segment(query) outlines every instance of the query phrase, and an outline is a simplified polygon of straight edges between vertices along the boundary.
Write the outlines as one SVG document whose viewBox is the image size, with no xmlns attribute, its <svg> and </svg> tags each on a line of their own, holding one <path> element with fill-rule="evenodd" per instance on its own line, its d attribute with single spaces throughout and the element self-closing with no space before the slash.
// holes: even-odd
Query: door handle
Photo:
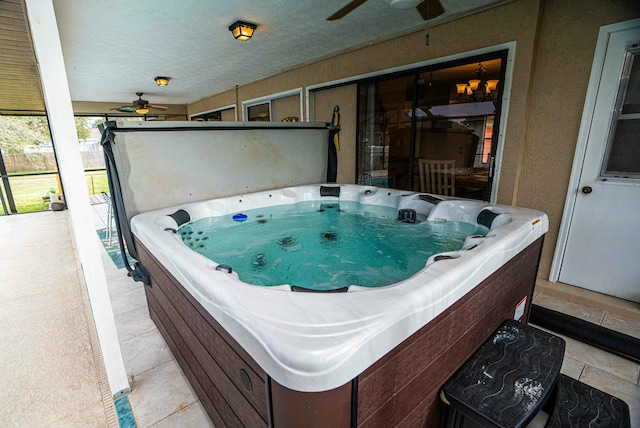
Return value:
<svg viewBox="0 0 640 428">
<path fill-rule="evenodd" d="M 588 194 L 592 193 L 593 190 L 592 187 L 588 186 L 583 186 L 581 190 L 583 194 Z"/>
</svg>

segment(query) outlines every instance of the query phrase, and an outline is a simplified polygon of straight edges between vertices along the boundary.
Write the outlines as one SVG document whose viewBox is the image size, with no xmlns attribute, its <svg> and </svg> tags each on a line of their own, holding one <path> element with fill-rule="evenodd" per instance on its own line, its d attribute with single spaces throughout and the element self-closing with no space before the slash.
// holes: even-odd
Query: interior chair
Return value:
<svg viewBox="0 0 640 428">
<path fill-rule="evenodd" d="M 455 160 L 440 160 L 418 159 L 419 163 L 420 187 L 420 191 L 423 192 L 447 196 L 455 196 Z"/>
</svg>

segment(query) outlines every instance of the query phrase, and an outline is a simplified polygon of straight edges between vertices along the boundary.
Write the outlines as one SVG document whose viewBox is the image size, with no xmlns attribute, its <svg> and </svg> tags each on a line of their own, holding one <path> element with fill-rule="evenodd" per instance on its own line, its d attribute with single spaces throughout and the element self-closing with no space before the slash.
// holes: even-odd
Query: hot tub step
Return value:
<svg viewBox="0 0 640 428">
<path fill-rule="evenodd" d="M 443 391 L 444 397 L 450 404 L 447 420 L 447 427 L 463 427 L 467 419 L 482 426 L 495 427 L 525 427 L 535 416 L 551 395 L 559 374 L 564 355 L 565 343 L 563 339 L 538 329 L 513 320 L 506 320 L 496 331 L 444 386 Z"/>
</svg>

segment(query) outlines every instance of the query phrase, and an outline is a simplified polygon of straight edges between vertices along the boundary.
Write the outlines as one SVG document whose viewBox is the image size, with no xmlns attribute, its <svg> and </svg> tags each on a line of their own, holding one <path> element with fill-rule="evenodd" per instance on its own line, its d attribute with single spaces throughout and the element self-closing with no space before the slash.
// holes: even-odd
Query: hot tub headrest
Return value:
<svg viewBox="0 0 640 428">
<path fill-rule="evenodd" d="M 499 213 L 495 213 L 487 209 L 481 210 L 477 217 L 477 223 L 478 223 L 485 226 L 490 229 L 493 222 L 496 217 L 500 215 Z"/>
<path fill-rule="evenodd" d="M 420 194 L 418 197 L 420 200 L 428 202 L 434 205 L 436 205 L 444 200 L 442 199 L 437 197 L 429 194 Z"/>
<path fill-rule="evenodd" d="M 494 229 L 502 226 L 509 223 L 513 218 L 508 214 L 502 213 L 498 213 L 494 212 L 489 209 L 482 209 L 479 213 L 476 219 L 477 223 L 485 226 L 490 229 Z"/>
<path fill-rule="evenodd" d="M 172 218 L 173 218 L 179 228 L 182 225 L 191 221 L 191 218 L 188 212 L 182 209 L 178 209 L 175 213 L 167 215 Z"/>
<path fill-rule="evenodd" d="M 320 196 L 323 197 L 329 196 L 338 197 L 340 196 L 340 186 L 320 186 Z"/>
</svg>

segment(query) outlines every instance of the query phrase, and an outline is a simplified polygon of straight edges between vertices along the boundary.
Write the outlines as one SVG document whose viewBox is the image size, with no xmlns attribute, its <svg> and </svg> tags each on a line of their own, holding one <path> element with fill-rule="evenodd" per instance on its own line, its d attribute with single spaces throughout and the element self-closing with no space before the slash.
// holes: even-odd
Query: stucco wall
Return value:
<svg viewBox="0 0 640 428">
<path fill-rule="evenodd" d="M 314 94 L 314 106 L 313 117 L 315 121 L 326 122 L 330 122 L 332 117 L 334 107 L 339 105 L 340 111 L 340 126 L 339 141 L 340 149 L 338 153 L 338 169 L 336 179 L 338 183 L 355 184 L 356 146 L 357 106 L 357 85 L 349 85 L 325 90 L 319 91 Z"/>
<path fill-rule="evenodd" d="M 425 30 L 368 46 L 294 69 L 190 104 L 187 111 L 192 114 L 253 98 L 400 66 L 516 41 L 512 81 L 497 200 L 501 203 L 532 207 L 546 212 L 550 218 L 550 230 L 546 239 L 540 271 L 542 277 L 548 276 L 561 218 L 597 35 L 599 26 L 640 17 L 640 3 L 635 0 L 584 0 L 580 2 L 568 2 L 561 0 L 516 0 L 476 14 L 429 28 L 430 46 L 425 46 Z M 339 103 L 343 111 L 341 141 L 348 141 L 339 154 L 339 181 L 352 182 L 355 175 L 355 85 L 334 93 L 322 91 L 315 95 L 315 106 L 316 120 L 326 120 L 323 110 Z M 348 117 L 349 99 L 348 90 L 353 94 L 353 117 Z"/>
<path fill-rule="evenodd" d="M 546 238 L 539 272 L 542 277 L 548 278 L 563 212 L 573 160 L 598 33 L 601 26 L 640 17 L 640 2 L 631 0 L 604 1 L 600 0 L 581 0 L 578 14 L 574 3 L 561 0 L 548 0 L 544 4 L 532 76 L 532 80 L 522 166 L 515 204 L 545 211 L 550 218 L 550 230 Z"/>
<path fill-rule="evenodd" d="M 289 96 L 277 99 L 273 103 L 273 108 L 272 113 L 274 121 L 281 121 L 287 117 L 296 117 L 300 120 L 304 120 L 300 116 L 300 96 L 296 94 L 296 95 Z"/>
</svg>

